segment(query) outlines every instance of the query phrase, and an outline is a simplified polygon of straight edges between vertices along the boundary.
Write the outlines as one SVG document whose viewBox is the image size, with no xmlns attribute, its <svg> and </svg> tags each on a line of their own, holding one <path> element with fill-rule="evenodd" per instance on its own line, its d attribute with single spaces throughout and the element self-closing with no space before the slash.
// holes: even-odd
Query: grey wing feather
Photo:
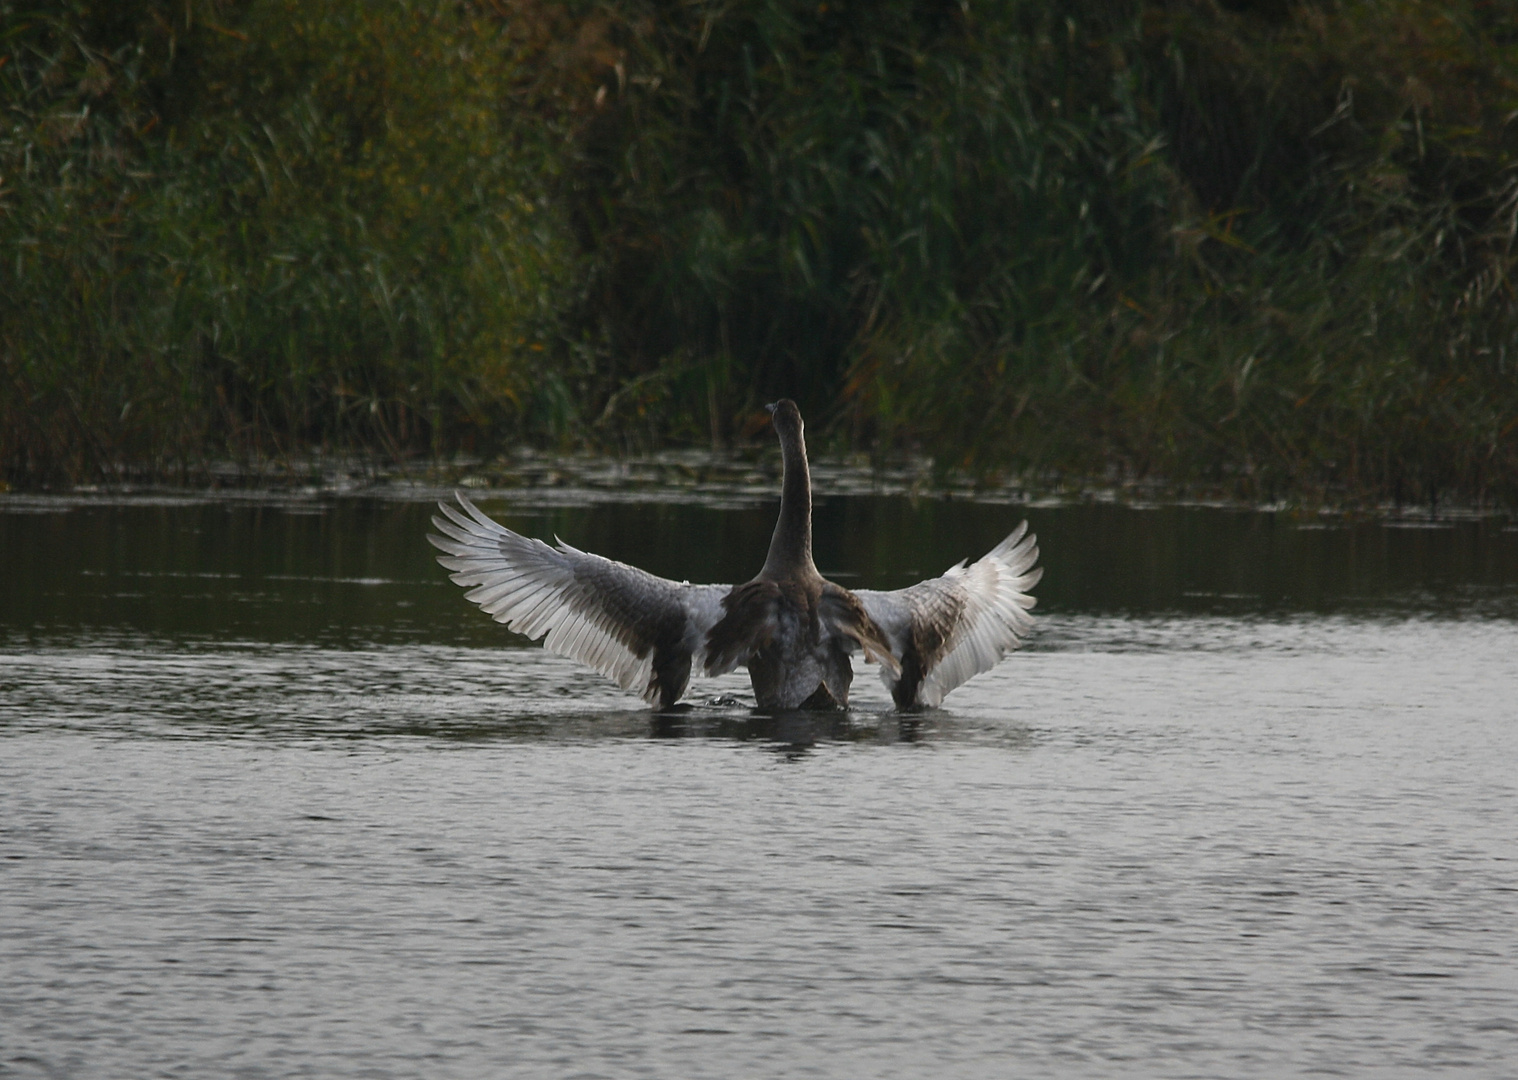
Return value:
<svg viewBox="0 0 1518 1080">
<path fill-rule="evenodd" d="M 968 567 L 962 562 L 940 576 L 903 589 L 886 592 L 854 590 L 870 617 L 884 633 L 906 674 L 898 675 L 883 667 L 882 678 L 896 697 L 900 678 L 916 676 L 920 680 L 910 703 L 936 707 L 950 691 L 972 677 L 993 667 L 1032 630 L 1035 599 L 1029 592 L 1043 574 L 1035 565 L 1039 555 L 1035 536 L 1027 533 L 1026 521 L 985 556 Z"/>
<path fill-rule="evenodd" d="M 545 648 L 591 666 L 652 703 L 673 701 L 685 688 L 691 661 L 703 661 L 707 634 L 723 613 L 721 601 L 731 586 L 678 583 L 572 547 L 561 540 L 555 546 L 517 534 L 492 520 L 461 494 L 457 495 L 461 509 L 440 502 L 441 517 L 431 518 L 441 535 L 428 534 L 429 541 L 445 554 L 437 557 L 455 583 L 472 589 L 465 595 L 496 621 L 531 639 L 543 638 Z"/>
</svg>

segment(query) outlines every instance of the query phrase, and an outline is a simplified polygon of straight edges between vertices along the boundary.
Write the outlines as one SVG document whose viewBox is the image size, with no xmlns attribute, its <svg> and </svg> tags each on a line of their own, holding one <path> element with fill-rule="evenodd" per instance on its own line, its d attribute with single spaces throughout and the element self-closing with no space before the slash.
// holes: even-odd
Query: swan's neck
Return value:
<svg viewBox="0 0 1518 1080">
<path fill-rule="evenodd" d="M 781 437 L 783 465 L 783 484 L 780 510 L 765 565 L 759 576 L 773 580 L 803 572 L 816 573 L 812 552 L 811 493 L 808 463 L 803 436 L 798 432 L 791 432 Z"/>
</svg>

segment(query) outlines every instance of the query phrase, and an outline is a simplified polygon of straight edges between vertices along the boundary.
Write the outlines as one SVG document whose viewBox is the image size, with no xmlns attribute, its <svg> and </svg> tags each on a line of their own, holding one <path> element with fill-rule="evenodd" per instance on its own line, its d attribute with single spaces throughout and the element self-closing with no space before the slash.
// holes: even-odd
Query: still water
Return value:
<svg viewBox="0 0 1518 1080">
<path fill-rule="evenodd" d="M 743 675 L 694 684 L 691 710 L 657 717 L 606 681 L 508 636 L 470 606 L 430 559 L 424 503 L 375 499 L 21 499 L 0 503 L 0 1077 L 652 1077 L 1357 1076 L 1514 1075 L 1518 1036 L 1518 529 L 1504 522 L 1354 523 L 1202 508 L 1026 507 L 862 497 L 821 501 L 816 551 L 823 570 L 848 585 L 894 588 L 984 550 L 1027 515 L 1044 550 L 1039 631 L 1024 651 L 950 695 L 943 710 L 904 719 L 862 666 L 852 713 L 808 721 L 755 716 Z M 773 502 L 556 504 L 481 498 L 509 525 L 691 580 L 742 580 L 764 559 Z"/>
</svg>

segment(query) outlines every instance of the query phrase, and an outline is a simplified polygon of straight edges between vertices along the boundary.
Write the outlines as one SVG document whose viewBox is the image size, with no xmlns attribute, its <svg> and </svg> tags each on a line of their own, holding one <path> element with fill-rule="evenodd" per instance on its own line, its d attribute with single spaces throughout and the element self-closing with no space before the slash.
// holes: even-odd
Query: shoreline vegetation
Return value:
<svg viewBox="0 0 1518 1080">
<path fill-rule="evenodd" d="M 383 456 L 321 455 L 257 462 L 205 461 L 192 476 L 168 477 L 120 472 L 88 482 L 14 489 L 0 482 L 0 509 L 64 505 L 125 505 L 183 501 L 309 503 L 353 498 L 409 502 L 449 501 L 461 490 L 477 500 L 504 500 L 530 506 L 579 506 L 603 502 L 693 502 L 727 509 L 775 502 L 783 469 L 775 448 L 752 445 L 722 450 L 687 447 L 613 456 L 587 451 L 542 450 L 523 445 L 492 459 L 457 455 L 446 461 L 424 459 L 396 462 Z M 1458 521 L 1487 520 L 1518 530 L 1515 508 L 1498 503 L 1374 501 L 1342 492 L 1296 492 L 1269 502 L 1241 497 L 1232 487 L 1204 483 L 1178 484 L 1159 478 L 1032 476 L 942 469 L 929 457 L 896 455 L 884 460 L 862 453 L 813 455 L 811 462 L 815 497 L 903 497 L 914 501 L 974 502 L 1028 508 L 1104 505 L 1140 510 L 1188 507 L 1247 513 L 1281 514 L 1311 529 L 1370 520 L 1411 527 L 1447 527 Z"/>
<path fill-rule="evenodd" d="M 674 447 L 746 453 L 764 434 L 764 401 L 797 398 L 815 451 L 875 463 L 921 461 L 937 486 L 1184 494 L 1250 505 L 1493 508 L 1518 502 L 1518 1 L 1176 0 L 825 3 L 772 0 L 393 0 L 369 5 L 336 0 L 0 0 L 0 485 L 18 489 L 133 483 L 237 484 L 345 458 L 394 475 L 456 476 L 456 461 L 509 462 L 517 448 L 642 458 Z"/>
</svg>

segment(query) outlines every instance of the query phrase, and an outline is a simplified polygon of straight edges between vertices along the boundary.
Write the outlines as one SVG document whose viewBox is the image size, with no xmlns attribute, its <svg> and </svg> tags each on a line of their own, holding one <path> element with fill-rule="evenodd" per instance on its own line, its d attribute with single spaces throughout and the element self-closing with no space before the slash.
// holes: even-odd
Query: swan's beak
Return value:
<svg viewBox="0 0 1518 1080">
<path fill-rule="evenodd" d="M 777 402 L 766 404 L 764 407 L 768 413 L 773 414 L 777 408 L 779 403 Z"/>
</svg>

